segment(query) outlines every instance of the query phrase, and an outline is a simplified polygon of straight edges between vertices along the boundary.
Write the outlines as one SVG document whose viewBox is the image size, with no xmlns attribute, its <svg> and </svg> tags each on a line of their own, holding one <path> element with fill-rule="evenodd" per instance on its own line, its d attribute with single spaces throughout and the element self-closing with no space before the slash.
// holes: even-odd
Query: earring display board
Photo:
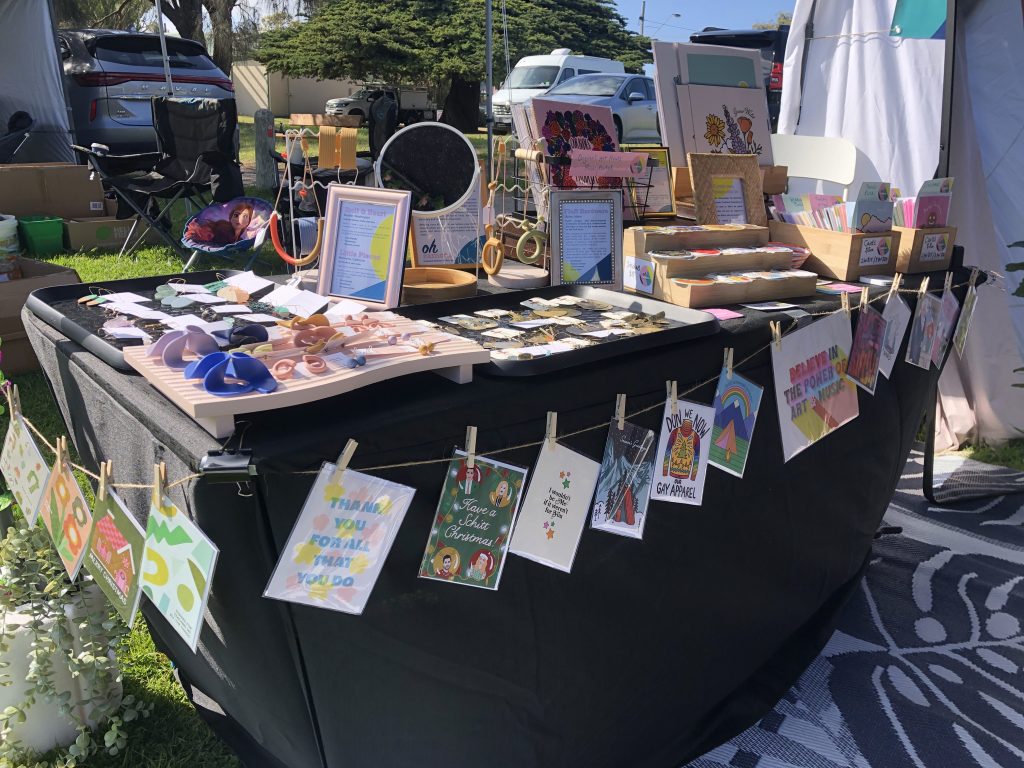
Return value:
<svg viewBox="0 0 1024 768">
<path fill-rule="evenodd" d="M 409 228 L 411 192 L 399 190 L 366 188 L 348 185 L 330 184 L 328 191 L 318 291 L 322 295 L 355 300 L 374 309 L 398 307 L 400 299 L 402 275 Z"/>
<path fill-rule="evenodd" d="M 553 190 L 550 196 L 551 217 L 551 279 L 553 285 L 583 285 L 612 287 L 619 291 L 623 285 L 622 270 L 622 190 L 587 191 Z"/>
<path fill-rule="evenodd" d="M 698 224 L 752 224 L 767 227 L 767 217 L 764 205 L 761 177 L 756 156 L 752 155 L 733 155 L 688 153 L 687 158 Z"/>
</svg>

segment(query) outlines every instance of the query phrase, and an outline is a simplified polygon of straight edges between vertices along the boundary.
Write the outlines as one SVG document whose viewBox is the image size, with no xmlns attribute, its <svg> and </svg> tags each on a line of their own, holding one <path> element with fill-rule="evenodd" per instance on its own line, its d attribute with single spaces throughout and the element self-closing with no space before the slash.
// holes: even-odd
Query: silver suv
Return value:
<svg viewBox="0 0 1024 768">
<path fill-rule="evenodd" d="M 63 63 L 65 87 L 71 111 L 75 143 L 87 147 L 96 142 L 108 146 L 113 154 L 152 152 L 156 150 L 156 138 L 152 123 L 151 98 L 167 92 L 159 35 L 96 29 L 58 31 L 58 42 Z M 203 46 L 197 42 L 176 38 L 166 40 L 175 98 L 234 98 L 233 83 L 214 63 Z"/>
</svg>

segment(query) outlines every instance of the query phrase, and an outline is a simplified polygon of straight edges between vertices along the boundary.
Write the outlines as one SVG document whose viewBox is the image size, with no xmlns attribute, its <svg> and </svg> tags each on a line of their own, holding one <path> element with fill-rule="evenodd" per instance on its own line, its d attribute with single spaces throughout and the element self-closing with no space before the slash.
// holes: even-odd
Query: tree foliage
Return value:
<svg viewBox="0 0 1024 768">
<path fill-rule="evenodd" d="M 56 25 L 62 28 L 81 28 L 98 27 L 123 30 L 142 30 L 145 18 L 153 8 L 153 0 L 55 0 L 53 7 Z"/>
<path fill-rule="evenodd" d="M 467 99 L 469 85 L 485 78 L 485 0 L 395 0 L 386 4 L 368 0 L 322 0 L 307 5 L 314 11 L 308 22 L 296 22 L 262 36 L 256 55 L 270 70 L 297 77 L 431 83 Z M 619 59 L 633 72 L 650 60 L 649 40 L 628 31 L 612 0 L 506 0 L 511 65 L 523 55 L 546 53 L 561 46 L 585 54 Z M 494 65 L 496 81 L 505 76 L 500 5 L 496 3 L 494 21 L 495 54 Z M 468 117 L 477 110 L 475 104 L 452 104 L 449 97 L 444 111 L 453 110 Z"/>
<path fill-rule="evenodd" d="M 757 23 L 752 24 L 752 29 L 761 29 L 765 30 L 776 29 L 783 25 L 789 25 L 792 21 L 792 13 L 779 10 L 774 21 Z"/>
</svg>

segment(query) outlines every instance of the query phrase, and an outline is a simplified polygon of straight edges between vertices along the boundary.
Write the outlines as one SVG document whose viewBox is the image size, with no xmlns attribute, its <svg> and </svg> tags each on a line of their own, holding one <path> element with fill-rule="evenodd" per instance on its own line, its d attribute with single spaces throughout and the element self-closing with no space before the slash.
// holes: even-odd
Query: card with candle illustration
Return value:
<svg viewBox="0 0 1024 768">
<path fill-rule="evenodd" d="M 418 575 L 424 578 L 494 590 L 498 588 L 517 511 L 521 502 L 527 470 L 476 455 L 472 467 L 468 466 L 465 451 L 456 451 L 450 463 Z"/>
<path fill-rule="evenodd" d="M 763 388 L 738 374 L 723 368 L 718 383 L 714 401 L 714 419 L 709 452 L 709 460 L 712 465 L 738 477 L 743 475 L 763 392 Z"/>
<path fill-rule="evenodd" d="M 71 580 L 76 579 L 86 553 L 86 548 L 93 526 L 93 518 L 86 500 L 69 466 L 65 461 L 53 466 L 44 489 L 39 509 L 44 524 L 50 535 L 59 556 Z"/>
<path fill-rule="evenodd" d="M 29 433 L 20 415 L 15 415 L 10 422 L 0 457 L 0 469 L 28 525 L 35 524 L 49 474 L 49 470 L 36 444 Z"/>
<path fill-rule="evenodd" d="M 654 448 L 655 435 L 653 431 L 628 422 L 623 422 L 623 429 L 619 429 L 617 423 L 613 422 L 609 429 L 599 475 L 592 511 L 591 526 L 596 529 L 634 538 L 642 538 L 646 519 L 651 484 L 654 472 Z"/>
<path fill-rule="evenodd" d="M 325 462 L 306 500 L 264 593 L 267 597 L 355 614 L 363 612 L 415 492 L 412 488 L 348 469 L 339 472 L 335 464 Z"/>
<path fill-rule="evenodd" d="M 522 508 L 514 529 L 510 548 L 511 552 L 564 572 L 570 572 L 593 496 L 600 467 L 598 463 L 556 442 L 546 440 L 539 452 Z"/>
<path fill-rule="evenodd" d="M 714 421 L 714 408 L 681 400 L 676 401 L 675 406 L 669 398 L 665 404 L 655 463 L 654 479 L 650 498 L 691 505 L 701 505 L 710 451 L 712 426 Z"/>
</svg>

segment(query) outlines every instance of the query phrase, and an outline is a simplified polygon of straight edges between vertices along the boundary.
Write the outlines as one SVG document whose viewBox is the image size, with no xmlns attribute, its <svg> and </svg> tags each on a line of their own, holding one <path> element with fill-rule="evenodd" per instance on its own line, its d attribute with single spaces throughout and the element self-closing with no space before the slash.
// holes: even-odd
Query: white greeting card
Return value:
<svg viewBox="0 0 1024 768">
<path fill-rule="evenodd" d="M 559 570 L 570 572 L 594 492 L 600 467 L 598 463 L 560 444 L 545 441 L 539 452 L 526 495 L 513 531 L 510 547 L 511 552 Z"/>
<path fill-rule="evenodd" d="M 893 294 L 887 300 L 882 316 L 886 323 L 881 353 L 879 359 L 879 371 L 887 380 L 890 376 L 912 316 L 912 312 L 906 302 L 897 294 Z"/>
<path fill-rule="evenodd" d="M 666 400 L 661 429 L 658 439 L 651 498 L 696 506 L 701 504 L 711 446 L 711 436 L 715 412 L 713 407 L 680 400 L 673 406 L 671 400 Z"/>
<path fill-rule="evenodd" d="M 16 414 L 10 421 L 0 457 L 0 470 L 14 496 L 16 502 L 29 525 L 35 524 L 49 475 L 49 469 L 20 416 Z"/>
</svg>

